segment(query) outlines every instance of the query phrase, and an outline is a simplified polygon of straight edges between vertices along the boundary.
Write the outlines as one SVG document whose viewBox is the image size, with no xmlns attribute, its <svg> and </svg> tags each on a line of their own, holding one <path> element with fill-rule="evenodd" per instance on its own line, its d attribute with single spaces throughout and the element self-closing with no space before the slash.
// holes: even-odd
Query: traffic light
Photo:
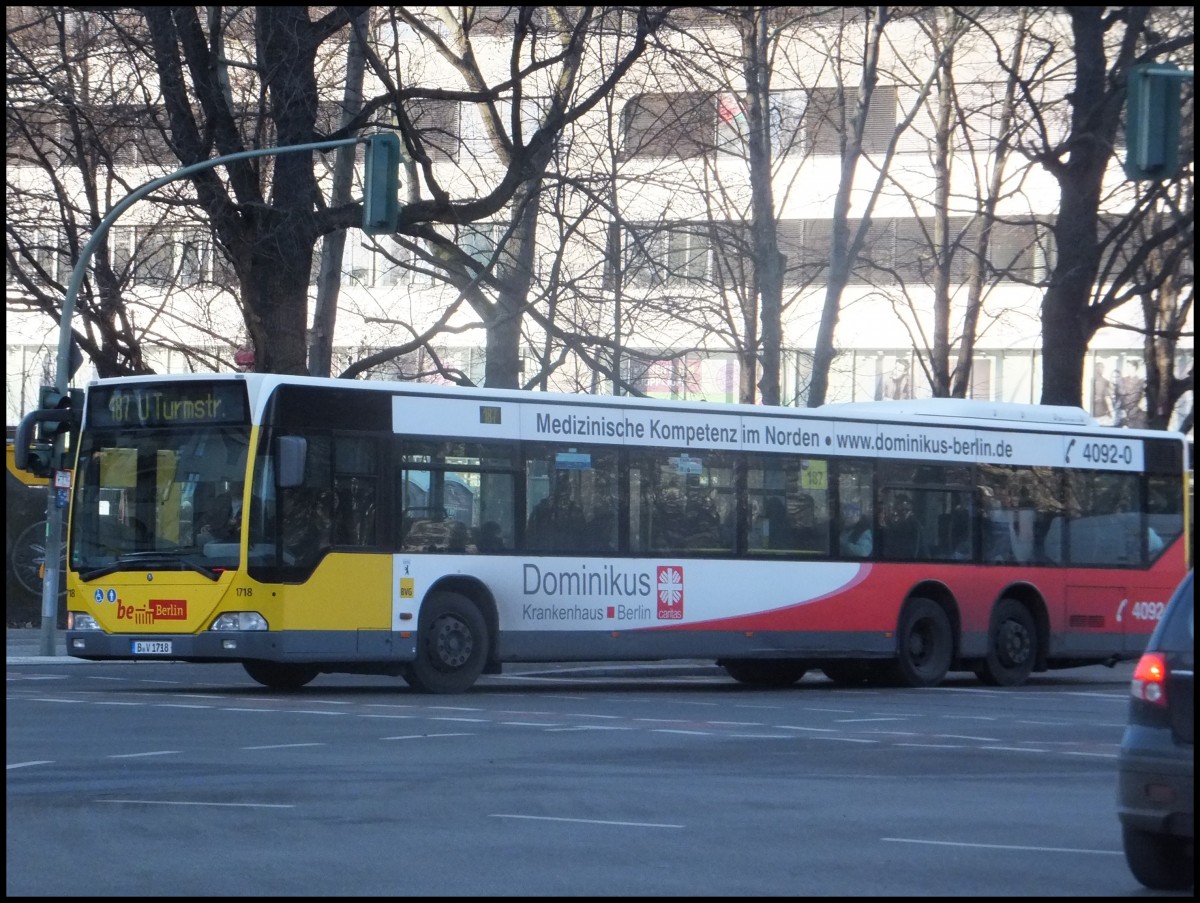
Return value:
<svg viewBox="0 0 1200 903">
<path fill-rule="evenodd" d="M 71 389 L 59 393 L 53 386 L 43 386 L 41 391 L 39 408 L 26 414 L 18 425 L 14 439 L 14 466 L 43 479 L 64 466 L 64 444 L 58 438 L 66 432 L 70 438 L 66 446 L 72 448 L 82 416 L 83 390 Z"/>
<path fill-rule="evenodd" d="M 370 235 L 395 232 L 399 213 L 399 172 L 401 147 L 399 137 L 394 133 L 382 133 L 367 137 L 365 160 L 363 212 L 363 231 Z"/>
<path fill-rule="evenodd" d="M 42 386 L 40 390 L 39 407 L 40 412 L 52 412 L 37 422 L 36 437 L 39 441 L 52 443 L 56 437 L 77 425 L 81 418 L 83 403 L 83 389 L 68 389 L 64 392 L 60 392 L 53 386 Z"/>
<path fill-rule="evenodd" d="M 1178 172 L 1180 164 L 1181 73 L 1173 63 L 1153 63 L 1131 67 L 1127 83 L 1126 122 L 1126 157 L 1124 169 L 1127 178 L 1133 180 L 1161 180 L 1173 178 Z"/>
</svg>

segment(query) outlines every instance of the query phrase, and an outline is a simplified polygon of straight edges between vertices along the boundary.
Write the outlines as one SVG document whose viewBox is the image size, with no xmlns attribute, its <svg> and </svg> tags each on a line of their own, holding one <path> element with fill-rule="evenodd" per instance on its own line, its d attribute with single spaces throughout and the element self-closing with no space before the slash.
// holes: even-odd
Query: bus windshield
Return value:
<svg viewBox="0 0 1200 903">
<path fill-rule="evenodd" d="M 239 561 L 242 493 L 246 472 L 250 427 L 244 418 L 179 417 L 176 425 L 166 425 L 148 417 L 135 424 L 110 416 L 129 399 L 113 397 L 81 439 L 75 479 L 69 552 L 70 567 L 85 581 L 116 571 L 151 567 L 162 570 L 194 570 L 215 579 L 219 570 L 237 568 Z"/>
</svg>

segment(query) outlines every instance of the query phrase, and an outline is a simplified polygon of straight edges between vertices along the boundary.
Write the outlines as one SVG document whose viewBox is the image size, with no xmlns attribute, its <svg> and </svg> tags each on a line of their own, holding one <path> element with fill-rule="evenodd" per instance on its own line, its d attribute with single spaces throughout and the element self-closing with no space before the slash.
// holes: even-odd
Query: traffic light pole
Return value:
<svg viewBox="0 0 1200 903">
<path fill-rule="evenodd" d="M 288 153 L 333 149 L 359 143 L 363 138 L 350 138 L 283 147 L 252 150 L 213 158 L 187 166 L 140 186 L 121 201 L 103 218 L 84 246 L 70 278 L 62 309 L 54 390 L 61 395 L 67 392 L 70 375 L 72 329 L 71 324 L 76 300 L 92 255 L 114 222 L 134 203 L 154 191 L 171 182 L 217 166 L 244 159 Z M 62 450 L 62 439 L 61 435 L 55 437 L 52 458 L 54 465 L 47 494 L 46 535 L 43 565 L 42 607 L 40 653 L 47 656 L 55 655 L 60 566 L 63 550 L 64 513 L 70 485 L 70 469 L 62 470 L 68 477 L 59 478 Z"/>
</svg>

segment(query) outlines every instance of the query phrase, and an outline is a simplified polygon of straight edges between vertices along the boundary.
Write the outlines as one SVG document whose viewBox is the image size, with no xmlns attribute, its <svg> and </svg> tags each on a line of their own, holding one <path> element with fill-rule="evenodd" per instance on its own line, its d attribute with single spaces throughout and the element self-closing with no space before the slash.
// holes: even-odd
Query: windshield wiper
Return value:
<svg viewBox="0 0 1200 903">
<path fill-rule="evenodd" d="M 145 563 L 156 564 L 176 563 L 199 573 L 215 582 L 220 576 L 218 572 L 184 557 L 175 552 L 157 551 L 126 552 L 111 563 L 85 572 L 80 572 L 80 579 L 85 582 L 125 569 L 129 566 Z"/>
</svg>

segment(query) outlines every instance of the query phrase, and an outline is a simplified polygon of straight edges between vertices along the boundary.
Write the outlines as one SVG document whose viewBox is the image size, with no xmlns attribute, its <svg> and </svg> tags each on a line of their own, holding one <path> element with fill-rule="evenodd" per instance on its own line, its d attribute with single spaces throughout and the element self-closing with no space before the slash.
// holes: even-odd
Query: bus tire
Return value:
<svg viewBox="0 0 1200 903">
<path fill-rule="evenodd" d="M 422 607 L 416 657 L 404 674 L 404 678 L 412 688 L 420 692 L 435 694 L 463 693 L 473 685 L 482 672 L 488 658 L 489 640 L 487 625 L 478 607 L 464 595 L 454 592 L 439 592 L 432 595 Z"/>
<path fill-rule="evenodd" d="M 1024 605 L 1012 598 L 1004 598 L 995 606 L 989 631 L 987 656 L 975 672 L 978 678 L 987 685 L 1005 687 L 1022 685 L 1032 673 L 1037 654 L 1037 629 L 1033 616 Z"/>
<path fill-rule="evenodd" d="M 243 661 L 243 668 L 251 678 L 260 684 L 274 690 L 289 691 L 297 690 L 308 684 L 318 675 L 319 671 L 315 666 L 291 663 L 285 663 L 256 660 Z"/>
<path fill-rule="evenodd" d="M 953 655 L 953 630 L 949 619 L 943 608 L 931 599 L 916 597 L 909 600 L 902 611 L 897 633 L 897 657 L 892 669 L 896 681 L 902 686 L 917 688 L 935 686 L 943 680 L 949 669 Z"/>
<path fill-rule="evenodd" d="M 775 660 L 731 659 L 718 662 L 730 676 L 738 682 L 754 686 L 783 688 L 793 686 L 810 670 L 806 662 L 795 660 Z"/>
</svg>

